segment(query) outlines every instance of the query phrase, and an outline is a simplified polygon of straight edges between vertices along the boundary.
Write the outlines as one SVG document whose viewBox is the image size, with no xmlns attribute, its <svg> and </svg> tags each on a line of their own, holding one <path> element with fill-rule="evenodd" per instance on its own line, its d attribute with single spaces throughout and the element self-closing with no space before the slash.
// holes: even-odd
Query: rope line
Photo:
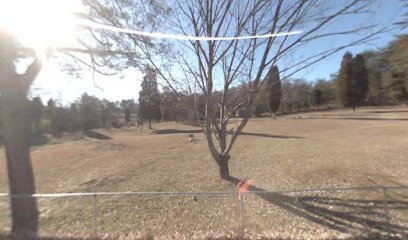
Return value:
<svg viewBox="0 0 408 240">
<path fill-rule="evenodd" d="M 260 35 L 237 36 L 235 37 L 207 37 L 193 36 L 173 34 L 169 34 L 157 32 L 151 32 L 139 31 L 111 26 L 97 23 L 89 21 L 81 21 L 80 25 L 81 24 L 93 28 L 98 29 L 102 29 L 116 32 L 120 33 L 124 33 L 149 37 L 158 38 L 180 40 L 189 41 L 193 40 L 194 41 L 224 41 L 241 40 L 248 39 L 267 38 L 284 36 L 300 34 L 304 31 L 298 31 L 282 32 Z"/>
<path fill-rule="evenodd" d="M 61 193 L 32 194 L 18 194 L 0 193 L 0 197 L 24 197 L 47 198 L 65 197 L 88 196 L 98 196 L 121 195 L 235 195 L 237 192 L 229 191 L 200 192 L 156 192 L 95 192 Z M 288 190 L 264 191 L 254 191 L 248 190 L 245 194 L 262 194 L 285 193 L 291 193 L 314 192 L 320 192 L 327 191 L 325 192 L 336 191 L 353 191 L 360 190 L 358 191 L 371 190 L 396 189 L 408 189 L 408 186 L 377 186 L 375 187 L 363 187 L 341 188 L 326 188 L 310 189 Z"/>
</svg>

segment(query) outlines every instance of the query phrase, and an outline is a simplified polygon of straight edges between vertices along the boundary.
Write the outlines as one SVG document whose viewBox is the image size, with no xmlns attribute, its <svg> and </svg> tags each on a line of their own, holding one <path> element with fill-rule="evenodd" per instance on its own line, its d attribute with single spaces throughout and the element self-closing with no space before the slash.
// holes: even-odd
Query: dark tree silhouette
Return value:
<svg viewBox="0 0 408 240">
<path fill-rule="evenodd" d="M 55 102 L 51 97 L 47 103 L 46 114 L 48 119 L 51 123 L 51 130 L 52 134 L 55 134 L 56 132 L 56 125 L 57 127 L 56 120 L 56 104 Z"/>
<path fill-rule="evenodd" d="M 352 107 L 354 112 L 357 105 L 362 103 L 365 99 L 367 95 L 368 91 L 368 73 L 367 69 L 365 65 L 365 60 L 363 54 L 358 54 L 354 59 L 351 54 L 352 53 L 347 52 L 344 56 L 341 65 L 341 67 L 338 79 L 338 93 L 337 95 L 339 102 L 345 106 Z"/>
<path fill-rule="evenodd" d="M 35 188 L 34 176 L 30 156 L 30 134 L 31 130 L 30 107 L 30 102 L 27 97 L 28 92 L 31 84 L 38 74 L 41 68 L 41 59 L 35 55 L 34 51 L 30 51 L 26 50 L 22 51 L 16 40 L 8 33 L 0 30 L 0 55 L 2 59 L 0 62 L 0 88 L 2 99 L 2 109 L 1 116 L 3 121 L 4 129 L 7 164 L 7 169 L 9 184 L 9 191 L 11 195 L 20 194 L 35 194 Z M 28 238 L 28 235 L 36 235 L 38 228 L 38 215 L 37 202 L 35 198 L 25 197 L 12 197 L 10 199 L 11 204 L 12 226 L 12 234 L 22 239 Z M 15 65 L 16 60 L 24 57 L 34 59 L 23 74 L 18 74 Z"/>
<path fill-rule="evenodd" d="M 145 76 L 143 77 L 143 81 L 141 85 L 143 89 L 139 93 L 139 112 L 142 118 L 148 120 L 149 124 L 149 128 L 151 128 L 151 123 L 153 119 L 159 120 L 161 119 L 160 102 L 160 94 L 157 87 L 157 82 L 156 73 L 154 69 L 148 67 L 145 72 Z"/>
<path fill-rule="evenodd" d="M 43 113 L 44 106 L 43 105 L 40 97 L 34 97 L 32 101 L 31 114 L 33 122 L 34 122 L 35 132 L 39 133 L 40 131 L 40 123 Z"/>
<path fill-rule="evenodd" d="M 272 114 L 275 119 L 276 112 L 280 109 L 279 108 L 282 95 L 281 87 L 281 83 L 279 75 L 279 70 L 277 66 L 272 66 L 268 73 L 266 81 L 267 86 L 268 98 L 267 105 L 269 110 Z"/>
<path fill-rule="evenodd" d="M 348 106 L 352 105 L 353 89 L 353 85 L 352 78 L 353 80 L 352 62 L 352 58 L 353 58 L 351 53 L 347 52 L 343 57 L 339 74 L 337 81 L 337 98 L 339 102 L 340 103 L 344 106 Z"/>
<path fill-rule="evenodd" d="M 354 84 L 353 112 L 356 106 L 356 105 L 360 104 L 366 99 L 368 91 L 368 73 L 366 65 L 364 56 L 361 54 L 357 54 L 355 58 L 353 60 L 353 73 L 354 71 L 353 77 Z"/>
</svg>

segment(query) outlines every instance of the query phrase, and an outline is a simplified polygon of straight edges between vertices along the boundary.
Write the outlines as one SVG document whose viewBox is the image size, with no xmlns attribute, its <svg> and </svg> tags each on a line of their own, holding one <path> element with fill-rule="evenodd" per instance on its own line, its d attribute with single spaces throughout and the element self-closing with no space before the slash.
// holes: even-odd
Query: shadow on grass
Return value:
<svg viewBox="0 0 408 240">
<path fill-rule="evenodd" d="M 264 137 L 268 138 L 272 138 L 289 139 L 303 139 L 305 138 L 297 136 L 279 135 L 270 134 L 258 133 L 254 133 L 242 132 L 238 135 L 249 136 Z"/>
<path fill-rule="evenodd" d="M 112 139 L 112 138 L 108 136 L 91 130 L 88 130 L 84 132 L 85 136 L 87 136 L 87 137 L 96 139 L 101 140 L 108 140 Z"/>
<path fill-rule="evenodd" d="M 159 130 L 154 130 L 153 133 L 160 134 L 180 134 L 197 133 L 202 133 L 202 130 L 200 129 L 183 130 L 177 129 L 161 129 Z"/>
<path fill-rule="evenodd" d="M 391 210 L 408 210 L 408 189 L 407 196 L 403 198 L 404 200 L 387 199 L 387 202 L 382 199 L 375 200 L 332 197 L 324 197 L 311 194 L 299 196 L 291 196 L 281 193 L 261 193 L 266 190 L 250 185 L 248 191 L 256 191 L 256 195 L 272 204 L 277 206 L 307 220 L 331 229 L 344 233 L 351 233 L 356 230 L 371 236 L 367 238 L 364 236 L 355 238 L 358 239 L 408 239 L 408 225 L 401 225 L 390 220 L 388 213 Z M 232 176 L 229 181 L 235 184 L 239 183 L 241 180 Z"/>
<path fill-rule="evenodd" d="M 153 133 L 160 134 L 181 134 L 196 133 L 200 133 L 204 132 L 200 129 L 181 130 L 179 129 L 162 129 L 160 130 L 154 130 Z M 263 137 L 272 138 L 291 139 L 291 138 L 296 139 L 303 139 L 303 137 L 293 136 L 282 135 L 278 135 L 259 133 L 254 133 L 242 132 L 238 135 L 246 136 L 250 136 Z"/>
<path fill-rule="evenodd" d="M 361 117 L 363 118 L 354 117 L 346 118 L 348 117 L 343 117 L 325 118 L 318 118 L 314 117 L 312 118 L 303 118 L 306 119 L 312 120 L 315 119 L 332 120 L 353 120 L 370 121 L 408 121 L 408 118 L 367 118 Z"/>
<path fill-rule="evenodd" d="M 96 240 L 107 239 L 109 238 L 104 238 L 88 237 L 90 238 L 82 237 L 66 237 L 50 236 L 46 237 L 36 236 L 29 236 L 19 237 L 15 237 L 5 234 L 0 233 L 0 240 Z"/>
<path fill-rule="evenodd" d="M 365 113 L 408 113 L 408 110 L 392 110 L 388 111 L 384 110 L 383 111 L 379 110 L 377 111 L 368 111 Z"/>
</svg>

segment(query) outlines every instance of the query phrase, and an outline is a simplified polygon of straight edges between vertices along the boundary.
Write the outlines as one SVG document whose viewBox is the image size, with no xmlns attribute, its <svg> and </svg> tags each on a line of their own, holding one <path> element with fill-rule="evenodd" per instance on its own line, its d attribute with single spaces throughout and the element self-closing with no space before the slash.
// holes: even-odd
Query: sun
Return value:
<svg viewBox="0 0 408 240">
<path fill-rule="evenodd" d="M 27 47 L 37 50 L 42 50 L 49 47 L 62 47 L 71 44 L 75 38 L 76 20 L 73 13 L 80 10 L 79 1 L 75 0 L 2 0 L 0 10 L 0 27 L 15 35 L 21 44 Z"/>
</svg>

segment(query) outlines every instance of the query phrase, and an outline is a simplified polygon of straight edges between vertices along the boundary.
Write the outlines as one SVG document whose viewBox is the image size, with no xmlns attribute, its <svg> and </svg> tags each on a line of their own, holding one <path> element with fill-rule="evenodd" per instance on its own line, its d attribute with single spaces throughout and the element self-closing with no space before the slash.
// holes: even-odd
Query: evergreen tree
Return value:
<svg viewBox="0 0 408 240">
<path fill-rule="evenodd" d="M 55 120 L 56 114 L 56 102 L 51 98 L 50 98 L 47 103 L 47 107 L 46 112 L 47 117 L 51 124 L 51 133 L 54 134 L 55 134 L 56 130 L 56 118 Z"/>
<path fill-rule="evenodd" d="M 281 84 L 280 78 L 279 75 L 279 70 L 277 66 L 272 66 L 269 72 L 268 71 L 267 82 L 267 86 L 268 98 L 267 105 L 269 110 L 272 114 L 274 118 L 276 113 L 279 109 L 280 104 L 282 95 Z"/>
<path fill-rule="evenodd" d="M 352 104 L 353 86 L 353 80 L 352 61 L 352 57 L 351 53 L 347 52 L 343 57 L 339 74 L 337 81 L 337 101 L 344 106 L 351 106 Z"/>
<path fill-rule="evenodd" d="M 42 117 L 43 111 L 44 106 L 43 105 L 40 97 L 34 97 L 32 101 L 31 116 L 34 123 L 35 131 L 35 132 L 39 133 L 40 131 L 40 122 Z"/>
<path fill-rule="evenodd" d="M 141 85 L 142 89 L 139 93 L 139 112 L 143 119 L 148 120 L 149 124 L 149 128 L 151 128 L 151 123 L 153 119 L 159 120 L 161 119 L 160 100 L 160 96 L 157 84 L 156 71 L 148 67 L 145 72 L 145 76 L 143 77 L 143 81 Z"/>
<path fill-rule="evenodd" d="M 338 99 L 340 103 L 344 106 L 348 106 L 353 108 L 353 111 L 355 111 L 355 107 L 363 102 L 366 98 L 368 90 L 368 72 L 365 64 L 365 60 L 363 54 L 358 54 L 354 59 L 350 53 L 346 53 L 343 58 L 339 75 L 338 80 Z"/>
<path fill-rule="evenodd" d="M 360 104 L 366 99 L 368 91 L 368 73 L 367 68 L 365 64 L 365 59 L 363 55 L 362 54 L 358 54 L 353 60 L 353 83 L 354 87 L 353 96 L 353 112 L 356 106 L 356 105 Z"/>
<path fill-rule="evenodd" d="M 408 35 L 403 35 L 394 40 L 390 45 L 384 52 L 384 56 L 386 59 L 388 64 L 388 68 L 384 71 L 382 76 L 384 82 L 383 84 L 386 90 L 389 97 L 393 102 L 406 101 L 408 100 L 405 93 L 406 89 L 408 89 Z"/>
</svg>

